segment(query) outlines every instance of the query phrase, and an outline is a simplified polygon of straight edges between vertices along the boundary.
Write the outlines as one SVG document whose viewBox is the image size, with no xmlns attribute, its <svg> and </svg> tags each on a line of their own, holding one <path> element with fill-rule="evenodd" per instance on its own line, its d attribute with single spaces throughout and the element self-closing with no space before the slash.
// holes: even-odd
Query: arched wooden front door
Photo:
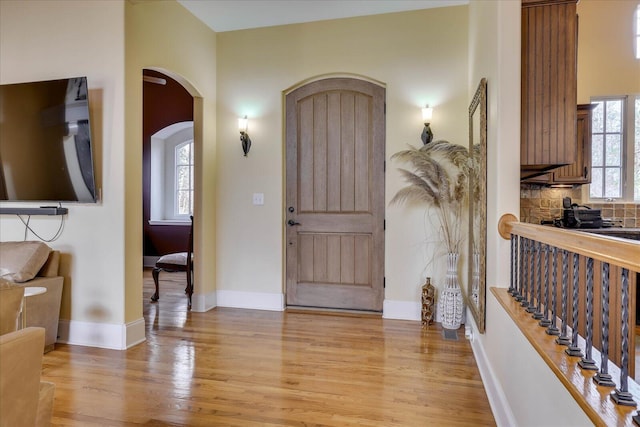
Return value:
<svg viewBox="0 0 640 427">
<path fill-rule="evenodd" d="M 352 78 L 330 78 L 310 83 L 293 91 L 286 96 L 286 207 L 285 218 L 287 222 L 286 245 L 286 301 L 289 306 L 381 311 L 384 295 L 384 223 L 385 89 L 373 83 Z"/>
</svg>

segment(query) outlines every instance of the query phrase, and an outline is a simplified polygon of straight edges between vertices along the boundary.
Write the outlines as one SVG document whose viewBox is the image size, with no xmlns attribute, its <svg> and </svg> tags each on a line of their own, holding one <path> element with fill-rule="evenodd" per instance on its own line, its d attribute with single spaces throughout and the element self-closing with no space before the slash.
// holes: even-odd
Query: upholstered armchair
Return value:
<svg viewBox="0 0 640 427">
<path fill-rule="evenodd" d="M 0 335 L 15 331 L 17 330 L 18 324 L 18 318 L 21 312 L 22 301 L 24 294 L 24 287 L 18 286 L 0 278 Z"/>
<path fill-rule="evenodd" d="M 32 427 L 50 426 L 51 422 L 55 385 L 53 383 L 41 381 L 42 362 L 45 337 L 45 328 L 31 327 L 25 329 L 17 330 L 17 320 L 21 310 L 24 288 L 20 286 L 0 282 L 0 427 L 13 427 L 17 426 Z"/>
<path fill-rule="evenodd" d="M 21 241 L 19 242 L 0 242 L 0 275 L 2 279 L 6 279 L 15 286 L 30 287 L 43 287 L 48 290 L 44 293 L 28 297 L 26 304 L 26 326 L 42 327 L 46 329 L 44 351 L 47 352 L 53 350 L 57 339 L 64 278 L 59 275 L 60 253 L 52 249 L 43 242 L 35 241 Z"/>
<path fill-rule="evenodd" d="M 40 381 L 41 375 L 45 329 L 36 327 L 30 327 L 0 336 L 0 427 L 13 427 L 17 426 L 32 427 L 50 426 L 52 414 L 54 391 L 55 387 L 53 383 Z"/>
</svg>

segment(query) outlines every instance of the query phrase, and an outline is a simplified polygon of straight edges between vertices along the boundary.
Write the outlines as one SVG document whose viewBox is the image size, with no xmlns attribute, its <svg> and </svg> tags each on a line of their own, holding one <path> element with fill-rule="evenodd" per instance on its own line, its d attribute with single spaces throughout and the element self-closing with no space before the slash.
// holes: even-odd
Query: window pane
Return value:
<svg viewBox="0 0 640 427">
<path fill-rule="evenodd" d="M 611 100 L 606 102 L 606 132 L 622 132 L 622 100 Z"/>
<path fill-rule="evenodd" d="M 604 154 L 603 156 L 604 151 L 603 142 L 603 134 L 592 135 L 592 166 L 604 166 L 603 160 Z"/>
<path fill-rule="evenodd" d="M 183 215 L 187 215 L 191 213 L 190 208 L 191 204 L 190 197 L 190 191 L 179 191 L 178 194 L 178 214 Z"/>
<path fill-rule="evenodd" d="M 180 146 L 177 148 L 176 159 L 176 163 L 180 165 L 184 165 L 189 164 L 190 156 L 190 144 L 187 144 Z"/>
<path fill-rule="evenodd" d="M 177 190 L 190 190 L 190 184 L 189 173 L 191 168 L 188 166 L 177 166 Z"/>
<path fill-rule="evenodd" d="M 617 198 L 621 197 L 621 183 L 620 176 L 621 176 L 619 168 L 606 168 L 605 171 L 605 197 Z"/>
<path fill-rule="evenodd" d="M 607 166 L 621 166 L 621 136 L 618 134 L 606 134 L 606 157 L 605 161 Z"/>
<path fill-rule="evenodd" d="M 601 133 L 604 131 L 603 126 L 603 101 L 593 102 L 591 103 L 597 105 L 592 111 L 592 133 Z"/>
<path fill-rule="evenodd" d="M 599 168 L 592 168 L 592 182 L 590 186 L 590 197 L 595 198 L 603 198 L 603 188 L 602 184 L 603 178 L 603 169 Z"/>
<path fill-rule="evenodd" d="M 175 154 L 176 155 L 175 184 L 176 191 L 175 196 L 175 210 L 177 215 L 190 215 L 193 211 L 193 184 L 194 168 L 193 163 L 194 157 L 193 140 L 189 140 L 177 146 Z"/>
</svg>

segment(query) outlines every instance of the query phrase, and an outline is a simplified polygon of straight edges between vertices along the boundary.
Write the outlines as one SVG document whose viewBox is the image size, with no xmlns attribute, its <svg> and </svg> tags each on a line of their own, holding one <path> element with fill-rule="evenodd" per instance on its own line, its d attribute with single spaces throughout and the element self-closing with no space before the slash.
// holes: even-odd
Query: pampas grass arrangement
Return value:
<svg viewBox="0 0 640 427">
<path fill-rule="evenodd" d="M 411 147 L 392 156 L 393 159 L 409 163 L 413 170 L 399 169 L 408 185 L 397 192 L 390 203 L 397 204 L 409 202 L 417 202 L 426 205 L 435 211 L 440 224 L 441 235 L 448 251 L 447 258 L 447 272 L 444 286 L 438 300 L 438 312 L 444 329 L 459 329 L 463 317 L 465 297 L 458 283 L 457 263 L 462 244 L 465 239 L 465 220 L 468 210 L 470 174 L 474 166 L 468 150 L 460 145 L 441 140 L 427 144 L 419 148 Z"/>
<path fill-rule="evenodd" d="M 391 159 L 411 164 L 413 170 L 399 169 L 408 185 L 397 192 L 390 204 L 401 204 L 409 202 L 417 202 L 435 210 L 440 224 L 442 237 L 449 253 L 459 253 L 464 239 L 464 219 L 468 209 L 469 181 L 469 175 L 473 166 L 467 148 L 463 146 L 442 140 L 417 148 L 410 146 L 408 150 L 401 151 L 393 155 Z"/>
</svg>

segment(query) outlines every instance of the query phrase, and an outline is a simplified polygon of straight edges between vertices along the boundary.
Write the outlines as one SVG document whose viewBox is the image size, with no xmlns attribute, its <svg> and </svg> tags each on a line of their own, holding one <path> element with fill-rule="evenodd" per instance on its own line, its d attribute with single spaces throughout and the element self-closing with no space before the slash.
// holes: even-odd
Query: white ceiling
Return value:
<svg viewBox="0 0 640 427">
<path fill-rule="evenodd" d="M 177 0 L 182 5 L 216 32 L 220 32 L 272 26 L 325 20 L 414 10 L 468 4 L 470 0 Z"/>
</svg>

